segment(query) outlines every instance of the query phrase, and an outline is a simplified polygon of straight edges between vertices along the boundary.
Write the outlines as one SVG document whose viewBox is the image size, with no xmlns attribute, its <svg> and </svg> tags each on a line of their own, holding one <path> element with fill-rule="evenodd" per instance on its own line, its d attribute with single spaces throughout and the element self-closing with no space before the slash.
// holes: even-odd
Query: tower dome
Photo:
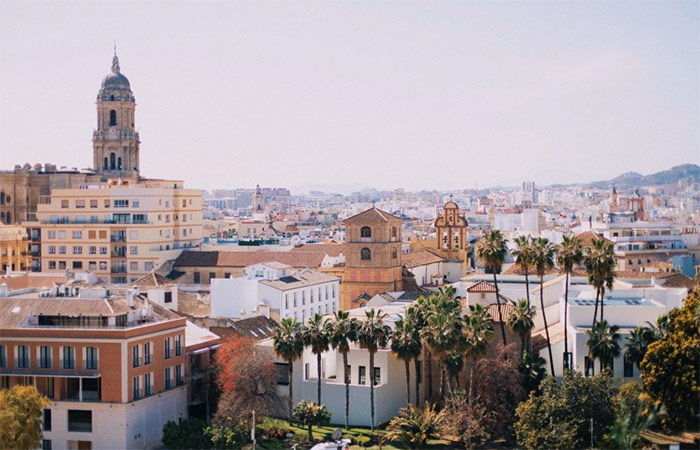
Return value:
<svg viewBox="0 0 700 450">
<path fill-rule="evenodd" d="M 111 71 L 102 81 L 100 90 L 98 94 L 98 100 L 118 100 L 133 101 L 133 94 L 130 87 L 130 83 L 127 77 L 120 72 L 119 59 L 115 52 L 113 59 Z"/>
</svg>

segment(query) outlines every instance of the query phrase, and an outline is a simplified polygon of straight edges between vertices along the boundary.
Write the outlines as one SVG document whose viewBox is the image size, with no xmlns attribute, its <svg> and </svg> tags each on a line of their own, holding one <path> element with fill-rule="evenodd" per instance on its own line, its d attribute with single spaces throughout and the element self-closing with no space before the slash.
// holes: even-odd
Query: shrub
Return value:
<svg viewBox="0 0 700 450">
<path fill-rule="evenodd" d="M 232 428 L 226 427 L 207 427 L 204 431 L 205 436 L 209 438 L 213 448 L 220 449 L 240 449 L 249 439 L 247 429 L 242 425 L 238 425 Z"/>
<path fill-rule="evenodd" d="M 433 437 L 437 437 L 444 425 L 446 415 L 445 411 L 437 412 L 434 406 L 427 404 L 423 407 L 417 407 L 411 404 L 400 410 L 398 415 L 391 420 L 387 428 L 388 432 L 387 434 L 389 439 L 398 441 L 410 448 L 421 448 L 425 446 L 427 440 Z"/>
<path fill-rule="evenodd" d="M 330 415 L 324 405 L 318 405 L 313 402 L 300 401 L 292 410 L 292 420 L 293 420 L 303 425 L 308 427 L 308 439 L 313 441 L 312 428 L 314 425 L 318 426 L 328 423 L 330 419 Z"/>
<path fill-rule="evenodd" d="M 206 449 L 211 448 L 211 440 L 205 434 L 206 422 L 195 419 L 188 419 L 179 421 L 179 423 L 171 421 L 167 422 L 164 427 L 162 441 L 163 445 L 172 450 L 183 449 Z"/>
<path fill-rule="evenodd" d="M 353 439 L 355 444 L 358 446 L 366 448 L 372 446 L 372 440 L 370 437 L 366 436 L 357 436 L 357 437 Z"/>
</svg>

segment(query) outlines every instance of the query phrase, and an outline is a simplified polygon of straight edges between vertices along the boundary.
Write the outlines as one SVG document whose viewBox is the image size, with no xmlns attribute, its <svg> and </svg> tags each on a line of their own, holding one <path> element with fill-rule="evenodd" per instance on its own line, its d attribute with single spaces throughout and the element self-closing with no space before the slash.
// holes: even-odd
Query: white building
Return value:
<svg viewBox="0 0 700 450">
<path fill-rule="evenodd" d="M 340 278 L 315 270 L 299 270 L 287 265 L 275 262 L 267 262 L 246 267 L 243 277 L 211 280 L 211 312 L 214 317 L 244 318 L 259 313 L 269 314 L 272 318 L 279 319 L 291 317 L 303 323 L 315 314 L 328 314 L 339 310 L 340 302 Z"/>
</svg>

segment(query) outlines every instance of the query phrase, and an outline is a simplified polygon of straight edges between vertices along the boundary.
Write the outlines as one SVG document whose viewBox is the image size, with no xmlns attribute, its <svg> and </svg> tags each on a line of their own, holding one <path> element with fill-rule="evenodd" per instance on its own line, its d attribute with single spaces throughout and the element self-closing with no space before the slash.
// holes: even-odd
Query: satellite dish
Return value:
<svg viewBox="0 0 700 450">
<path fill-rule="evenodd" d="M 332 435 L 332 439 L 335 441 L 339 441 L 340 440 L 342 436 L 342 432 L 341 428 L 337 428 L 333 431 Z"/>
</svg>

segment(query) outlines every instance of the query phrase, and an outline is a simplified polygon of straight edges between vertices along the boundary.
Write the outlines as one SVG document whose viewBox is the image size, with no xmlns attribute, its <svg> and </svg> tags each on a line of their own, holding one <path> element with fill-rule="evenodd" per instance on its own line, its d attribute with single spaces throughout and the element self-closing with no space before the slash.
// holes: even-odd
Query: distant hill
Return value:
<svg viewBox="0 0 700 450">
<path fill-rule="evenodd" d="M 683 164 L 667 170 L 647 175 L 643 175 L 636 172 L 628 172 L 610 180 L 591 182 L 588 186 L 599 188 L 607 188 L 614 185 L 620 188 L 630 188 L 646 186 L 653 186 L 675 184 L 680 180 L 686 179 L 690 183 L 696 183 L 700 182 L 700 166 L 693 164 Z"/>
</svg>

